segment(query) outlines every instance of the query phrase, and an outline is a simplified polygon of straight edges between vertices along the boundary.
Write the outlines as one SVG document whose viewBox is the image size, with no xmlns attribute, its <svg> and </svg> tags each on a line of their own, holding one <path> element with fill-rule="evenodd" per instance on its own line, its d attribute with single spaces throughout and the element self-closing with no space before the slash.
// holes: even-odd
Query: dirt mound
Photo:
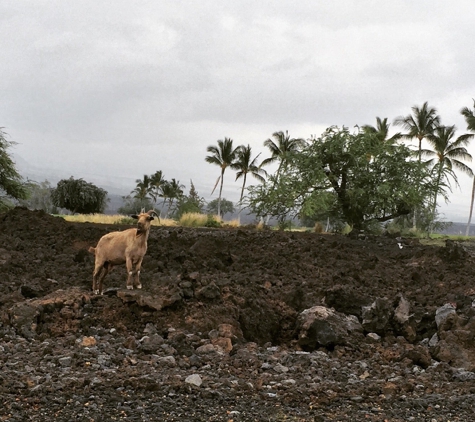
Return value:
<svg viewBox="0 0 475 422">
<path fill-rule="evenodd" d="M 457 395 L 475 405 L 470 379 L 475 379 L 475 360 L 470 351 L 475 333 L 473 298 L 473 259 L 470 244 L 449 243 L 446 248 L 424 246 L 415 241 L 370 236 L 353 239 L 344 236 L 309 233 L 261 231 L 250 229 L 201 229 L 152 227 L 141 275 L 143 290 L 125 291 L 126 270 L 117 266 L 105 280 L 105 296 L 91 295 L 93 256 L 86 251 L 103 235 L 127 226 L 70 223 L 39 211 L 16 208 L 0 216 L 0 299 L 2 368 L 0 387 L 5 402 L 0 414 L 11 419 L 42 418 L 99 420 L 106 413 L 113 419 L 142 420 L 298 420 L 423 420 L 450 415 L 451 420 L 467 420 L 471 407 L 461 408 Z M 330 312 L 333 319 L 314 322 Z M 300 341 L 307 335 L 317 336 L 310 341 Z M 301 321 L 304 315 L 311 315 L 312 321 Z M 453 388 L 440 388 L 449 381 Z M 302 327 L 312 325 L 307 334 Z"/>
</svg>

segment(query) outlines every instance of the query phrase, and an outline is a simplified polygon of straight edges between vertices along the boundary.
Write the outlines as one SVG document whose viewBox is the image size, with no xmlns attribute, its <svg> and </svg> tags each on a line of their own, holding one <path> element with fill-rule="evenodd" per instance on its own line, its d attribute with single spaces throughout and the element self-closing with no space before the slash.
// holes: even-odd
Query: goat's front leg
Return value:
<svg viewBox="0 0 475 422">
<path fill-rule="evenodd" d="M 134 268 L 134 266 L 131 258 L 127 258 L 126 261 L 127 272 L 128 274 L 127 283 L 126 285 L 127 289 L 133 289 Z"/>
<path fill-rule="evenodd" d="M 142 259 L 141 259 L 136 263 L 135 268 L 135 269 L 134 287 L 141 290 L 142 286 L 142 285 L 140 281 L 140 274 Z"/>
</svg>

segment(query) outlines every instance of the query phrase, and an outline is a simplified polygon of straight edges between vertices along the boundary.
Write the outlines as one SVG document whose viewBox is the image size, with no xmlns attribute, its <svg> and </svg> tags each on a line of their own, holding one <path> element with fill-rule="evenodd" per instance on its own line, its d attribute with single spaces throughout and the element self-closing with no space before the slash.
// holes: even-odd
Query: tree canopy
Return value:
<svg viewBox="0 0 475 422">
<path fill-rule="evenodd" d="M 188 195 L 181 195 L 177 198 L 177 202 L 175 211 L 173 217 L 179 219 L 183 214 L 188 213 L 202 213 L 205 202 L 204 198 L 199 195 L 194 185 L 192 180 L 190 180 L 190 189 Z"/>
<path fill-rule="evenodd" d="M 310 217 L 319 214 L 323 214 L 346 223 L 355 229 L 363 229 L 374 222 L 383 222 L 408 213 L 427 202 L 432 197 L 433 187 L 427 167 L 417 161 L 410 159 L 412 152 L 407 146 L 388 142 L 381 142 L 380 137 L 366 130 L 358 130 L 353 134 L 346 128 L 330 127 L 318 138 L 311 139 L 299 150 L 295 150 L 287 156 L 287 163 L 278 176 L 271 176 L 263 185 L 250 187 L 249 201 L 251 210 L 259 216 L 275 216 L 281 221 L 289 217 L 302 216 Z"/>
<path fill-rule="evenodd" d="M 219 215 L 222 219 L 226 213 L 233 213 L 235 210 L 233 202 L 226 199 L 227 198 L 222 198 L 221 201 L 219 211 L 218 210 L 218 199 L 215 199 L 209 202 L 207 206 L 207 212 L 210 214 Z"/>
<path fill-rule="evenodd" d="M 218 200 L 218 214 L 221 214 L 220 208 L 221 206 L 222 191 L 223 187 L 224 175 L 226 168 L 232 165 L 236 157 L 237 152 L 237 148 L 234 148 L 233 144 L 233 140 L 230 138 L 226 138 L 223 140 L 217 140 L 217 146 L 211 145 L 207 147 L 207 151 L 211 154 L 205 157 L 205 161 L 211 164 L 214 164 L 219 166 L 221 170 L 220 176 L 219 176 L 213 189 L 213 193 L 217 186 L 220 181 L 220 186 Z"/>
<path fill-rule="evenodd" d="M 16 143 L 6 140 L 6 134 L 1 127 L 0 130 L 0 209 L 5 208 L 8 206 L 11 200 L 19 200 L 27 198 L 27 190 L 20 175 L 17 170 L 14 162 L 8 152 L 8 149 Z"/>
<path fill-rule="evenodd" d="M 58 182 L 57 187 L 52 190 L 51 197 L 54 205 L 60 208 L 66 209 L 74 213 L 81 213 L 85 214 L 94 213 L 103 213 L 107 202 L 107 191 L 83 180 L 71 177 L 68 179 L 63 179 Z"/>
</svg>

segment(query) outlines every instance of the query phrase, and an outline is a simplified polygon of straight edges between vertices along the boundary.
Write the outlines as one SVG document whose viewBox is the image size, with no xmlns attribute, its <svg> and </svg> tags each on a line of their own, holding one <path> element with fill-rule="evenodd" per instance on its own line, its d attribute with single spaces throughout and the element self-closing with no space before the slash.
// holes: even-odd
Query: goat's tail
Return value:
<svg viewBox="0 0 475 422">
<path fill-rule="evenodd" d="M 90 253 L 95 255 L 96 250 L 97 249 L 93 247 L 89 247 L 88 252 L 90 252 Z"/>
</svg>

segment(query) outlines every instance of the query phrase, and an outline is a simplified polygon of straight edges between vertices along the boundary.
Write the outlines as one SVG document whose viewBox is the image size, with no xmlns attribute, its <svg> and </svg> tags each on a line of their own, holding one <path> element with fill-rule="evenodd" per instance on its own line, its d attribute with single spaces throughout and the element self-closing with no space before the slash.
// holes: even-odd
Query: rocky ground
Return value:
<svg viewBox="0 0 475 422">
<path fill-rule="evenodd" d="M 424 246 L 415 241 L 385 237 L 348 237 L 326 234 L 260 231 L 251 228 L 231 229 L 200 229 L 152 227 L 142 273 L 143 290 L 125 290 L 126 268 L 115 268 L 106 280 L 107 290 L 103 296 L 91 295 L 93 257 L 86 250 L 102 236 L 123 226 L 69 223 L 44 213 L 17 208 L 0 216 L 0 419 L 8 421 L 110 421 L 115 420 L 148 421 L 471 421 L 475 419 L 475 320 L 472 245 L 448 242 L 446 247 Z"/>
</svg>

